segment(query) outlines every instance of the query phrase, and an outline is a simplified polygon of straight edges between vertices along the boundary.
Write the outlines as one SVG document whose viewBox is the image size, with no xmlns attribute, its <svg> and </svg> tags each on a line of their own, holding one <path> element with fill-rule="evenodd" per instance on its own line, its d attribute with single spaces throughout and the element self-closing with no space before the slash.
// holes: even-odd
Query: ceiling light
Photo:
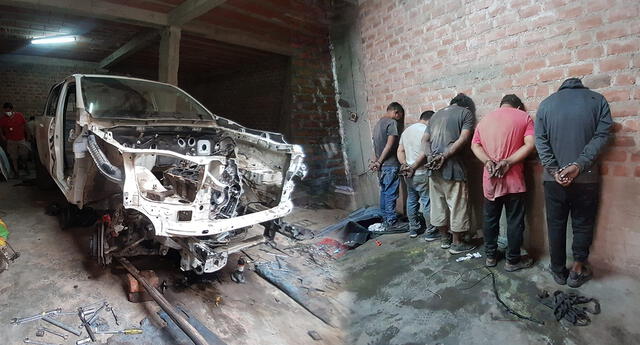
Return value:
<svg viewBox="0 0 640 345">
<path fill-rule="evenodd" d="M 63 43 L 74 42 L 77 40 L 76 36 L 59 36 L 55 37 L 47 37 L 35 38 L 31 40 L 32 45 L 33 44 L 56 44 Z"/>
</svg>

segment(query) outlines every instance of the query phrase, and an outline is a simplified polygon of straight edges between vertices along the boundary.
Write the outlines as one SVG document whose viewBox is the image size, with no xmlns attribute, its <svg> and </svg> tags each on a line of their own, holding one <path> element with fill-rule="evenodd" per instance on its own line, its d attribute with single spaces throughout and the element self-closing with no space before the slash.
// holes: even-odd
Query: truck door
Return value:
<svg viewBox="0 0 640 345">
<path fill-rule="evenodd" d="M 62 83 L 51 88 L 44 110 L 43 115 L 38 118 L 35 133 L 38 152 L 40 161 L 49 174 L 55 179 L 55 159 L 56 161 L 54 146 L 55 118 L 60 98 L 60 94 L 62 87 Z"/>
</svg>

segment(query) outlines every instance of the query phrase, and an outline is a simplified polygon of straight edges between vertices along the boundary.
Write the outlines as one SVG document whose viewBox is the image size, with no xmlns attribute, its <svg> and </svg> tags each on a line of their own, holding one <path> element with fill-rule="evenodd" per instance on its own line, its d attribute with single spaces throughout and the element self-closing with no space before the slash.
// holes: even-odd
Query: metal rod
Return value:
<svg viewBox="0 0 640 345">
<path fill-rule="evenodd" d="M 52 324 L 71 333 L 77 335 L 75 336 L 79 336 L 82 332 L 58 321 L 47 316 L 46 316 L 42 318 L 42 320 Z"/>
<path fill-rule="evenodd" d="M 78 314 L 81 321 L 87 331 L 88 334 L 92 342 L 96 342 L 96 338 L 91 327 L 84 314 L 83 308 L 79 307 L 81 308 L 78 308 Z"/>
<path fill-rule="evenodd" d="M 146 279 L 141 276 L 139 272 L 126 258 L 118 257 L 117 259 L 132 276 L 139 281 L 149 294 L 156 302 L 196 345 L 209 345 L 206 339 L 185 319 L 183 315 L 178 312 L 164 297 L 160 292 L 149 283 Z"/>
</svg>

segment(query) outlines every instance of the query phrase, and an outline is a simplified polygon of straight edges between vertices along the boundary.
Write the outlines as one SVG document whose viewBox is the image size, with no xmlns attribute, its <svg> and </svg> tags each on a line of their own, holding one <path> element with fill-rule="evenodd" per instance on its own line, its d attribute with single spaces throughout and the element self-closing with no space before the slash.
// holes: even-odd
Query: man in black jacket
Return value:
<svg viewBox="0 0 640 345">
<path fill-rule="evenodd" d="M 586 265 L 592 240 L 599 195 L 599 175 L 596 160 L 608 142 L 612 125 L 612 120 L 608 103 L 604 96 L 585 87 L 579 79 L 571 78 L 564 81 L 559 90 L 544 100 L 538 109 L 535 123 L 536 147 L 544 169 L 544 185 L 548 232 L 551 261 L 550 269 L 556 282 L 562 285 L 566 283 L 575 288 L 580 286 L 592 277 L 591 269 Z M 572 247 L 574 262 L 570 272 L 566 267 L 566 229 L 569 212 L 571 214 L 573 233 L 573 242 Z"/>
</svg>

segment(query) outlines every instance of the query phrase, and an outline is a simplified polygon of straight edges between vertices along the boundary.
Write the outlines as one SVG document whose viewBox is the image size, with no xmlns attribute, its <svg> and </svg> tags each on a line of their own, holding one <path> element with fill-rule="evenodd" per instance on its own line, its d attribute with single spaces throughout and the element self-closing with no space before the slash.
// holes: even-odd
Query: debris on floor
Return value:
<svg viewBox="0 0 640 345">
<path fill-rule="evenodd" d="M 581 296 L 574 292 L 567 293 L 557 290 L 551 295 L 545 290 L 537 296 L 542 304 L 553 310 L 555 318 L 558 321 L 564 320 L 576 326 L 586 326 L 591 323 L 591 319 L 588 314 L 596 315 L 601 313 L 600 302 L 595 298 L 590 298 L 583 296 Z M 588 304 L 593 304 L 593 307 L 590 309 Z"/>
</svg>

